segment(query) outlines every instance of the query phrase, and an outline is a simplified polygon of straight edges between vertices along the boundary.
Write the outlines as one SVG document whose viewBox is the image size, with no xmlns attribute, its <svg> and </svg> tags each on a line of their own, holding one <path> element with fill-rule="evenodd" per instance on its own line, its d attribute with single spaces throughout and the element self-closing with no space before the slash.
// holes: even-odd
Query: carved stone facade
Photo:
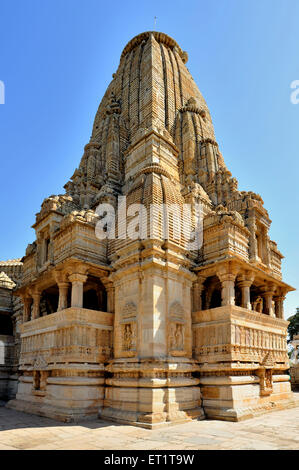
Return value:
<svg viewBox="0 0 299 470">
<path fill-rule="evenodd" d="M 65 420 L 72 420 L 95 414 L 107 419 L 148 427 L 203 417 L 238 420 L 275 407 L 291 406 L 293 402 L 287 370 L 286 334 L 287 322 L 283 320 L 283 299 L 292 288 L 281 280 L 281 254 L 268 234 L 271 221 L 259 195 L 238 190 L 238 184 L 227 168 L 216 141 L 209 109 L 186 66 L 188 56 L 173 39 L 160 32 L 145 32 L 132 39 L 123 50 L 119 65 L 97 111 L 90 141 L 86 146 L 79 166 L 65 187 L 65 194 L 46 198 L 34 224 L 36 239 L 27 249 L 23 260 L 23 275 L 14 292 L 23 302 L 19 367 L 20 377 L 16 399 L 9 402 L 10 407 Z M 123 236 L 123 225 L 117 224 L 114 238 L 99 239 L 97 229 L 99 204 L 110 204 L 120 214 L 119 199 L 126 195 L 126 207 L 141 203 L 146 211 L 153 206 L 190 204 L 190 225 L 195 226 L 195 206 L 200 203 L 203 222 L 203 244 L 191 250 L 184 235 L 175 236 L 175 219 L 169 216 L 168 237 L 164 234 L 159 210 L 152 212 L 151 224 L 147 224 L 147 215 L 142 216 L 142 236 L 134 239 Z M 134 213 L 127 212 L 127 223 L 133 219 Z"/>
<path fill-rule="evenodd" d="M 4 262 L 0 262 L 0 400 L 6 400 L 14 397 L 16 393 L 18 377 L 18 365 L 20 346 L 20 334 L 19 327 L 21 323 L 22 311 L 22 305 L 19 299 L 12 295 L 14 289 L 22 274 L 22 262 L 18 259 L 10 260 Z"/>
<path fill-rule="evenodd" d="M 299 388 L 299 335 L 295 335 L 292 340 L 291 344 L 293 348 L 291 359 L 291 365 L 290 370 L 291 382 L 295 390 Z"/>
</svg>

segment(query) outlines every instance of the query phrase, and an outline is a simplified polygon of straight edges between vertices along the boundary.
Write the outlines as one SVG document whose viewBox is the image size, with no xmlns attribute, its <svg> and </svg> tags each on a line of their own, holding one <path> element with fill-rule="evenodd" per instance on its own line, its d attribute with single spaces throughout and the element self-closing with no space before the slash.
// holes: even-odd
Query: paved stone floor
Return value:
<svg viewBox="0 0 299 470">
<path fill-rule="evenodd" d="M 237 423 L 209 420 L 194 422 L 158 429 L 153 431 L 130 426 L 113 424 L 99 420 L 87 421 L 76 424 L 66 424 L 44 418 L 10 410 L 2 406 L 0 410 L 0 450 L 56 449 L 63 450 L 95 450 L 99 449 L 110 450 L 152 450 L 241 449 L 264 450 L 289 449 L 299 449 L 299 407 L 287 410 L 272 412 L 253 419 Z"/>
</svg>

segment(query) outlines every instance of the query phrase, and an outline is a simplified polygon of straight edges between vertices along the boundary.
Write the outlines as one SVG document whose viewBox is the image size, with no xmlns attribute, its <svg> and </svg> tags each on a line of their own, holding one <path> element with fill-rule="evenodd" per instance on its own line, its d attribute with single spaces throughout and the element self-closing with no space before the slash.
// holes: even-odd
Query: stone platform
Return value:
<svg viewBox="0 0 299 470">
<path fill-rule="evenodd" d="M 237 423 L 212 420 L 194 421 L 184 424 L 172 426 L 166 429 L 147 430 L 131 426 L 113 424 L 100 420 L 94 420 L 73 425 L 54 421 L 49 419 L 23 413 L 0 406 L 0 450 L 96 450 L 100 449 L 109 450 L 190 450 L 247 450 L 294 450 L 299 449 L 299 407 L 289 410 L 278 411 Z M 296 400 L 299 405 L 299 393 L 295 393 Z"/>
</svg>

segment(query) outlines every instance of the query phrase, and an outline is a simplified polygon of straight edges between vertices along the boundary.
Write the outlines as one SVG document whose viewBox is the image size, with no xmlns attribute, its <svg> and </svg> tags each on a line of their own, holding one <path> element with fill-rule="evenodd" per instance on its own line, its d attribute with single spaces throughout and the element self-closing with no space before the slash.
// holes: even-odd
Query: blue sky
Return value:
<svg viewBox="0 0 299 470">
<path fill-rule="evenodd" d="M 35 239 L 31 226 L 44 198 L 52 194 L 59 194 L 81 159 L 84 145 L 89 141 L 93 121 L 98 105 L 118 65 L 122 49 L 131 38 L 143 31 L 152 30 L 154 26 L 154 15 L 158 17 L 156 29 L 172 36 L 189 55 L 188 67 L 205 98 L 212 114 L 217 138 L 228 168 L 238 178 L 240 190 L 251 190 L 261 195 L 273 221 L 270 234 L 286 257 L 283 263 L 284 280 L 299 289 L 298 267 L 299 263 L 298 236 L 299 193 L 298 189 L 299 105 L 290 104 L 291 82 L 299 79 L 299 0 L 235 0 L 183 1 L 174 0 L 152 1 L 50 0 L 0 0 L 0 78 L 5 84 L 5 105 L 0 105 L 0 208 L 2 216 L 0 236 L 0 260 L 23 256 L 27 244 Z M 299 291 L 288 295 L 286 306 L 286 317 L 290 316 L 299 304 Z"/>
</svg>

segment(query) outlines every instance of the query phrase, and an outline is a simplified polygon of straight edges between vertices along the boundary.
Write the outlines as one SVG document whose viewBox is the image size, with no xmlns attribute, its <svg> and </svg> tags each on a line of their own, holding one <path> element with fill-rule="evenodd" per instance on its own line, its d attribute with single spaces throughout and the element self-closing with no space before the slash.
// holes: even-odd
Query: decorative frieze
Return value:
<svg viewBox="0 0 299 470">
<path fill-rule="evenodd" d="M 282 364 L 286 365 L 288 360 L 286 349 L 286 322 L 275 326 L 269 317 L 264 316 L 258 323 L 256 314 L 246 311 L 246 320 L 242 314 L 242 309 L 235 307 L 231 307 L 231 312 L 226 312 L 223 308 L 219 310 L 219 314 L 214 315 L 212 320 L 201 323 L 193 323 L 194 353 L 196 358 L 200 363 L 209 362 L 216 363 L 220 360 L 230 362 L 236 361 L 252 363 L 252 368 L 255 369 L 257 364 L 262 364 L 267 355 L 270 354 L 275 367 L 279 368 Z"/>
</svg>

